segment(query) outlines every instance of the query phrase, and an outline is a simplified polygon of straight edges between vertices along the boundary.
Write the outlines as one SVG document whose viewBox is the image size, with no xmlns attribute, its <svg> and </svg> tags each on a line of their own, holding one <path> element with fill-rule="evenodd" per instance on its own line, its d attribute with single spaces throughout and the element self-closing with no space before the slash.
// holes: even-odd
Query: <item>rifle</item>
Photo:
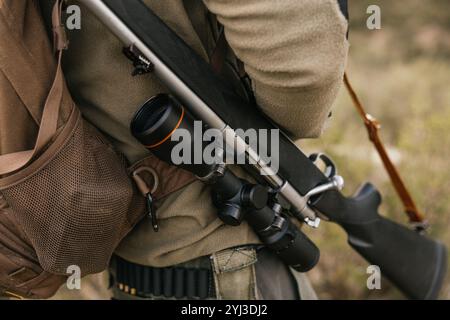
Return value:
<svg viewBox="0 0 450 320">
<path fill-rule="evenodd" d="M 302 271 L 308 270 L 317 263 L 318 251 L 312 242 L 299 230 L 295 231 L 289 217 L 295 217 L 309 225 L 317 225 L 318 214 L 341 226 L 348 235 L 348 243 L 370 263 L 379 266 L 383 274 L 409 298 L 418 299 L 437 299 L 446 271 L 446 249 L 444 245 L 406 227 L 382 217 L 378 212 L 381 196 L 374 186 L 367 183 L 352 197 L 346 197 L 338 190 L 342 183 L 340 177 L 325 174 L 280 129 L 279 148 L 279 172 L 272 172 L 258 154 L 235 129 L 279 129 L 253 105 L 238 95 L 211 68 L 209 64 L 200 57 L 144 4 L 139 0 L 81 0 L 124 44 L 127 49 L 127 55 L 134 60 L 137 73 L 153 72 L 170 91 L 173 97 L 157 97 L 149 101 L 137 114 L 132 125 L 133 135 L 148 145 L 155 141 L 155 136 L 141 136 L 160 120 L 161 114 L 167 115 L 172 122 L 176 119 L 189 130 L 193 120 L 200 120 L 209 127 L 220 130 L 233 147 L 243 146 L 251 167 L 243 166 L 259 183 L 254 184 L 238 179 L 225 168 L 218 166 L 186 166 L 185 168 L 206 179 L 212 184 L 218 196 L 215 202 L 221 210 L 220 214 L 225 223 L 236 225 L 246 218 L 261 238 L 287 263 Z M 171 144 L 165 143 L 151 150 L 160 158 L 168 162 Z M 268 205 L 274 198 L 286 204 L 281 211 Z M 333 173 L 334 167 L 326 156 L 314 156 L 322 159 Z M 158 127 L 163 132 L 170 129 L 169 124 Z M 263 185 L 270 190 L 269 194 L 257 186 Z M 149 117 L 150 121 L 142 121 L 142 116 Z M 263 171 L 264 175 L 256 173 Z"/>
</svg>

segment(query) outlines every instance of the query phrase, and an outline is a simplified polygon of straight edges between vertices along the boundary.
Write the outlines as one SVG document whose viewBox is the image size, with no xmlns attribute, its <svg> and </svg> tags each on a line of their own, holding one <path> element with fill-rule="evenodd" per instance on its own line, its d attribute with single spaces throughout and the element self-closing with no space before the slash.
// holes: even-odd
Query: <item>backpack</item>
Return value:
<svg viewBox="0 0 450 320">
<path fill-rule="evenodd" d="M 0 296 L 20 298 L 46 298 L 52 296 L 66 280 L 70 268 L 78 268 L 82 276 L 103 271 L 107 268 L 112 254 L 119 242 L 145 214 L 145 199 L 138 191 L 127 170 L 126 162 L 101 133 L 83 119 L 66 86 L 61 66 L 61 58 L 67 43 L 61 21 L 62 1 L 57 0 L 53 9 L 53 43 L 56 59 L 41 17 L 38 1 L 34 0 L 12 1 L 0 0 Z"/>
</svg>

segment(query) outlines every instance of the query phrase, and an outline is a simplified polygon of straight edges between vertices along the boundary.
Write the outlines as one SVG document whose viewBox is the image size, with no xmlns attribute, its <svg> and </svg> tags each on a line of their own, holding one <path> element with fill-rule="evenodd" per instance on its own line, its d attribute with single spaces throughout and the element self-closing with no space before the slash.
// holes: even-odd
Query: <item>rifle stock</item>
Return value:
<svg viewBox="0 0 450 320">
<path fill-rule="evenodd" d="M 202 120 L 211 127 L 223 130 L 225 126 L 234 129 L 274 129 L 274 125 L 255 108 L 232 91 L 190 47 L 169 28 L 146 6 L 140 0 L 80 0 L 86 5 L 128 46 L 135 45 L 143 55 L 153 63 L 155 74 L 198 120 Z M 371 263 L 379 266 L 382 273 L 410 298 L 423 299 L 432 299 L 437 297 L 446 269 L 446 248 L 439 243 L 380 216 L 377 211 L 382 198 L 374 187 L 368 184 L 354 198 L 347 198 L 337 191 L 328 191 L 315 199 L 312 206 L 331 220 L 342 226 L 349 235 L 349 244 L 359 253 Z M 300 199 L 311 189 L 327 181 L 327 177 L 288 139 L 286 135 L 280 135 L 280 177 L 289 183 L 292 187 L 289 194 L 293 200 Z M 242 118 L 243 109 L 247 116 Z"/>
<path fill-rule="evenodd" d="M 381 196 L 372 184 L 366 183 L 354 197 L 348 199 L 338 192 L 330 192 L 324 195 L 317 203 L 316 209 L 327 213 L 327 218 L 341 226 L 348 235 L 348 244 L 369 262 L 379 267 L 383 276 L 387 278 L 406 295 L 413 299 L 437 299 L 444 278 L 446 269 L 446 249 L 444 245 L 406 227 L 385 218 L 378 214 L 377 210 L 381 202 Z"/>
</svg>

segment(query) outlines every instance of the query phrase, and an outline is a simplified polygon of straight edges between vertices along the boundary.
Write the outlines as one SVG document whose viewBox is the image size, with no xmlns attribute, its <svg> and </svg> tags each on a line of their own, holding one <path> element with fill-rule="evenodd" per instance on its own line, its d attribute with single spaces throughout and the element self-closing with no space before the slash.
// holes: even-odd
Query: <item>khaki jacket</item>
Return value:
<svg viewBox="0 0 450 320">
<path fill-rule="evenodd" d="M 145 0 L 146 4 L 206 60 L 211 53 L 217 34 L 207 9 L 216 15 L 220 23 L 224 25 L 226 38 L 238 58 L 244 62 L 246 70 L 252 79 L 257 102 L 267 114 L 293 134 L 294 138 L 315 137 L 321 133 L 341 84 L 348 48 L 346 37 L 347 23 L 339 8 L 336 0 L 205 0 L 204 5 L 198 0 L 171 0 L 167 1 Z M 69 32 L 70 48 L 65 56 L 64 69 L 72 95 L 86 118 L 111 138 L 117 148 L 133 163 L 147 156 L 149 152 L 133 138 L 129 131 L 129 123 L 136 109 L 150 97 L 168 90 L 151 74 L 131 78 L 132 66 L 122 54 L 122 44 L 82 6 L 82 29 Z M 245 223 L 239 227 L 225 226 L 217 217 L 211 201 L 209 188 L 197 181 L 159 201 L 157 213 L 161 230 L 155 234 L 149 221 L 144 220 L 126 237 L 116 252 L 125 259 L 141 264 L 159 267 L 177 264 L 230 247 L 258 242 L 257 237 Z"/>
</svg>

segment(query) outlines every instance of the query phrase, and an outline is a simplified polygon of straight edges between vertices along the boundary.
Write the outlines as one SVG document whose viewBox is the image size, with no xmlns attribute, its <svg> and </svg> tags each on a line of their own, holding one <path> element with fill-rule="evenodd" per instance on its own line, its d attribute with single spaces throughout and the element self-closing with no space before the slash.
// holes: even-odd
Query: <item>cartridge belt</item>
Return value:
<svg viewBox="0 0 450 320">
<path fill-rule="evenodd" d="M 133 263 L 116 256 L 115 259 L 115 286 L 121 291 L 134 296 L 145 298 L 152 298 L 193 299 L 201 299 L 214 298 L 215 294 L 213 276 L 211 268 L 188 268 L 180 266 L 160 268 L 145 266 Z"/>
</svg>

